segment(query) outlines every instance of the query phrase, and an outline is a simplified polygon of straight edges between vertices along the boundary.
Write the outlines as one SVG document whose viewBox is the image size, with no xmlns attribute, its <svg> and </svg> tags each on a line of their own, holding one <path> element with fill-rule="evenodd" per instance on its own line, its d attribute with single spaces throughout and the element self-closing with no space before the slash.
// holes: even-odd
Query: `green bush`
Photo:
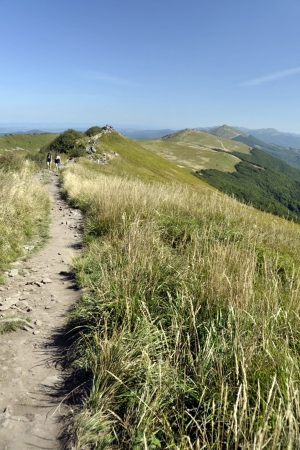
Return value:
<svg viewBox="0 0 300 450">
<path fill-rule="evenodd" d="M 44 168 L 46 164 L 46 161 L 44 153 L 38 152 L 36 153 L 28 153 L 30 154 L 26 155 L 26 159 L 32 161 L 40 168 Z"/>
<path fill-rule="evenodd" d="M 49 152 L 52 153 L 62 153 L 71 155 L 72 152 L 77 149 L 77 147 L 83 145 L 78 141 L 86 136 L 84 134 L 73 129 L 69 129 L 60 135 L 49 144 L 45 146 L 41 149 L 41 153 L 45 154 Z"/>
<path fill-rule="evenodd" d="M 86 155 L 85 147 L 83 143 L 80 143 L 72 149 L 69 153 L 69 156 L 72 157 L 82 157 Z"/>
<path fill-rule="evenodd" d="M 102 132 L 102 128 L 101 128 L 98 126 L 94 126 L 90 128 L 84 133 L 88 136 L 91 137 L 96 135 Z"/>
</svg>

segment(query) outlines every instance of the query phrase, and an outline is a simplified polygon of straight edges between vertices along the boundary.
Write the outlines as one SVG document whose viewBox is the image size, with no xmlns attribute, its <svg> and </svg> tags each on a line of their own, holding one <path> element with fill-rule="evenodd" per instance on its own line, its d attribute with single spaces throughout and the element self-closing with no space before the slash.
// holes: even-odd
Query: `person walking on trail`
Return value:
<svg viewBox="0 0 300 450">
<path fill-rule="evenodd" d="M 51 168 L 52 162 L 52 157 L 51 153 L 48 153 L 46 159 L 47 167 L 50 171 Z"/>
<path fill-rule="evenodd" d="M 55 161 L 54 159 L 56 170 L 59 170 L 61 162 L 61 159 L 59 155 L 57 153 L 55 156 Z"/>
</svg>

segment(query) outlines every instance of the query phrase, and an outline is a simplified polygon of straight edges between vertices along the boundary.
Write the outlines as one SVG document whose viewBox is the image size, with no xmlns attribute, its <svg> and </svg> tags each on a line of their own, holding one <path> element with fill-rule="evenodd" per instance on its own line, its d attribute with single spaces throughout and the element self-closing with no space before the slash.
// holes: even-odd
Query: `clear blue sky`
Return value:
<svg viewBox="0 0 300 450">
<path fill-rule="evenodd" d="M 228 124 L 254 128 L 274 127 L 282 131 L 300 133 L 300 25 L 300 0 L 294 0 L 115 0 L 0 0 L 0 40 L 1 44 L 0 63 L 0 122 L 72 122 L 90 124 L 134 125 L 150 128 L 180 128 Z"/>
</svg>

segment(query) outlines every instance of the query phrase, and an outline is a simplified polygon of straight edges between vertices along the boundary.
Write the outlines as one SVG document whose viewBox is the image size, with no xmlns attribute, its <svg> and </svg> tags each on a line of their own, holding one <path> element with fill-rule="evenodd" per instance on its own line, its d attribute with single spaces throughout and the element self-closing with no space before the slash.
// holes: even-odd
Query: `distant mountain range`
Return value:
<svg viewBox="0 0 300 450">
<path fill-rule="evenodd" d="M 245 133 L 250 134 L 263 141 L 267 143 L 271 143 L 287 147 L 293 148 L 300 149 L 300 135 L 298 134 L 282 132 L 272 128 L 262 129 L 256 129 L 252 130 L 244 128 L 238 128 Z"/>
<path fill-rule="evenodd" d="M 229 139 L 232 139 L 238 135 L 245 136 L 245 137 L 250 135 L 255 137 L 259 140 L 265 143 L 269 144 L 273 144 L 286 147 L 290 147 L 296 149 L 300 149 L 300 135 L 292 133 L 282 132 L 272 128 L 260 129 L 249 129 L 242 127 L 236 127 L 225 125 L 217 127 L 205 127 L 207 128 L 200 127 L 195 129 L 198 130 Z"/>
<path fill-rule="evenodd" d="M 249 135 L 247 134 L 242 132 L 240 129 L 226 125 L 223 125 L 223 126 L 204 129 L 197 128 L 197 130 L 208 133 L 215 136 L 222 137 L 228 139 L 233 139 L 239 136 L 243 136 L 245 137 Z"/>
<path fill-rule="evenodd" d="M 294 167 L 300 170 L 300 135 L 292 133 L 281 132 L 272 128 L 251 130 L 247 128 L 230 126 L 225 124 L 225 125 L 214 127 L 199 127 L 194 130 L 204 132 L 217 137 L 224 138 L 234 141 L 241 142 L 249 146 L 258 148 L 268 153 L 273 156 L 282 160 Z M 50 132 L 60 133 L 69 128 L 73 128 L 79 131 L 85 131 L 87 128 L 82 124 L 67 123 L 63 124 L 54 123 L 50 124 L 0 124 L 0 135 L 9 134 L 38 134 Z M 181 130 L 163 129 L 144 129 L 115 127 L 120 133 L 132 139 L 142 140 L 149 139 L 158 139 L 167 135 L 170 135 Z M 24 126 L 23 130 L 20 128 Z"/>
<path fill-rule="evenodd" d="M 39 134 L 50 133 L 49 131 L 35 130 L 23 131 L 19 131 L 1 132 L 1 127 L 0 129 L 0 136 L 3 136 L 9 134 L 17 135 L 20 134 L 24 135 L 27 134 Z"/>
<path fill-rule="evenodd" d="M 179 130 L 166 129 L 150 130 L 137 130 L 121 129 L 119 128 L 116 130 L 125 136 L 128 137 L 132 139 L 142 140 L 143 139 L 155 139 L 163 137 L 170 134 L 174 133 Z"/>
<path fill-rule="evenodd" d="M 274 129 L 258 130 L 249 130 L 223 125 L 224 126 L 203 129 L 203 128 L 196 130 L 220 137 L 224 137 L 230 140 L 241 142 L 253 148 L 258 148 L 296 168 L 300 170 L 300 135 L 294 135 L 286 133 L 282 133 Z M 257 136 L 263 136 L 265 139 L 277 136 L 279 142 L 286 142 L 286 145 L 280 144 L 270 143 L 258 138 Z M 296 144 L 298 138 L 298 147 L 293 148 L 287 145 L 291 136 Z M 285 136 L 287 136 L 287 140 L 285 140 Z M 267 130 L 271 132 L 268 134 Z"/>
<path fill-rule="evenodd" d="M 195 130 L 205 132 L 210 134 L 228 139 L 235 139 L 240 141 L 241 137 L 248 138 L 249 145 L 265 147 L 265 144 L 273 144 L 276 146 L 285 147 L 300 150 L 300 135 L 297 134 L 281 132 L 272 128 L 262 129 L 255 129 L 253 130 L 241 127 L 235 127 L 227 125 L 221 125 L 223 126 L 209 127 L 201 127 L 195 128 Z M 137 130 L 122 128 L 117 128 L 118 131 L 127 137 L 134 139 L 156 139 L 182 130 L 174 129 Z M 277 154 L 273 156 L 279 157 Z M 274 150 L 276 152 L 275 147 Z"/>
<path fill-rule="evenodd" d="M 254 147 L 262 150 L 296 168 L 300 170 L 300 135 L 289 133 L 282 133 L 274 129 L 268 129 L 254 130 L 238 127 L 234 127 L 227 125 L 223 125 L 218 127 L 199 127 L 194 129 L 195 131 L 199 131 L 221 138 L 223 138 L 243 143 L 248 146 L 254 148 Z M 175 133 L 179 133 L 183 130 L 171 130 L 167 129 L 155 130 L 135 130 L 117 129 L 124 135 L 132 139 L 146 140 L 149 139 L 158 139 Z M 289 145 L 293 140 L 294 148 Z M 273 142 L 277 140 L 278 143 L 271 143 Z"/>
<path fill-rule="evenodd" d="M 239 135 L 245 137 L 250 135 L 267 144 L 273 144 L 300 150 L 300 134 L 281 132 L 273 128 L 251 129 L 243 127 L 237 126 L 221 125 L 223 126 L 205 127 L 199 127 L 194 129 L 229 139 L 233 139 Z M 84 131 L 89 128 L 92 124 L 76 123 L 0 123 L 0 135 L 9 134 L 29 134 L 49 132 L 62 132 L 70 128 L 80 131 Z M 132 126 L 131 128 L 124 126 L 112 124 L 116 130 L 127 137 L 134 139 L 156 139 L 181 130 L 178 129 L 148 129 L 144 129 Z"/>
</svg>

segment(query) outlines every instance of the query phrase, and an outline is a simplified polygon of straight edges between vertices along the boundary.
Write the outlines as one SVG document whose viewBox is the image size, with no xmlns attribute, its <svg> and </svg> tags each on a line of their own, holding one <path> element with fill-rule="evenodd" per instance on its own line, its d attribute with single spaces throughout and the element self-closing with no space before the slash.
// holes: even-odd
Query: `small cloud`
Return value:
<svg viewBox="0 0 300 450">
<path fill-rule="evenodd" d="M 249 86 L 260 85 L 268 82 L 271 81 L 284 78 L 295 74 L 300 73 L 300 67 L 297 67 L 297 68 L 280 71 L 261 77 L 241 83 L 240 86 Z"/>
</svg>

